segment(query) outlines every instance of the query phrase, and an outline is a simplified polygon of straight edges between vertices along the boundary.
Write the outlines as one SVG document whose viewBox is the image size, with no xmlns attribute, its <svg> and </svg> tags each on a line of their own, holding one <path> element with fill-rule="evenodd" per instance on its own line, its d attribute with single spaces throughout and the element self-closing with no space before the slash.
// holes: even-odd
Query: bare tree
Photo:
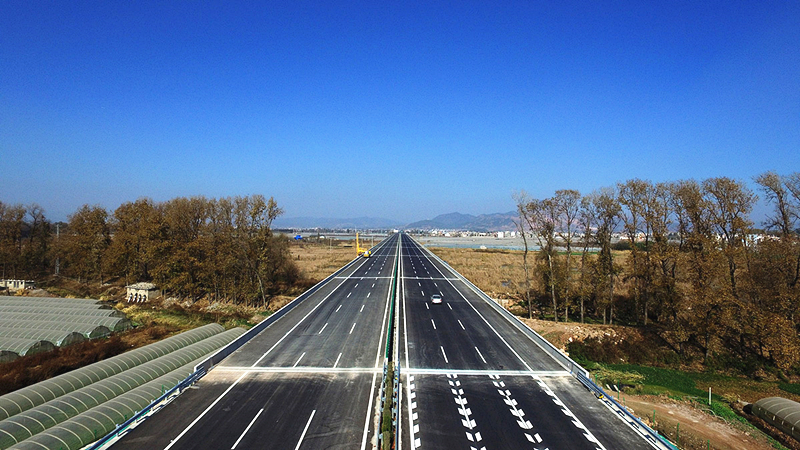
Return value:
<svg viewBox="0 0 800 450">
<path fill-rule="evenodd" d="M 603 299 L 601 305 L 604 323 L 613 323 L 614 317 L 614 297 L 615 279 L 619 273 L 619 269 L 614 263 L 611 247 L 612 236 L 619 222 L 620 207 L 617 198 L 617 194 L 614 188 L 603 188 L 592 194 L 591 199 L 596 216 L 596 229 L 595 236 L 600 249 L 596 266 L 599 293 L 599 297 Z"/>
<path fill-rule="evenodd" d="M 526 206 L 529 229 L 530 228 L 540 247 L 539 257 L 544 260 L 544 273 L 545 283 L 552 301 L 553 306 L 554 320 L 558 322 L 558 307 L 556 293 L 555 259 L 556 257 L 555 232 L 557 216 L 557 206 L 553 199 L 547 199 L 541 200 L 533 199 Z"/>
<path fill-rule="evenodd" d="M 760 185 L 762 190 L 765 194 L 767 201 L 774 205 L 775 210 L 774 215 L 768 217 L 765 227 L 768 229 L 777 229 L 783 237 L 795 234 L 799 211 L 797 202 L 792 202 L 792 192 L 787 185 L 788 180 L 773 172 L 769 171 L 760 175 L 755 178 L 756 183 Z"/>
<path fill-rule="evenodd" d="M 531 199 L 525 191 L 520 191 L 511 195 L 517 206 L 518 219 L 514 222 L 517 228 L 522 237 L 524 247 L 523 254 L 524 284 L 525 288 L 524 297 L 528 311 L 528 318 L 532 320 L 532 304 L 530 294 L 530 282 L 528 260 L 528 256 L 529 250 L 527 238 L 527 230 L 529 222 L 527 206 Z"/>
<path fill-rule="evenodd" d="M 566 249 L 565 262 L 562 272 L 563 274 L 563 279 L 560 284 L 562 289 L 562 301 L 564 312 L 564 321 L 569 321 L 569 308 L 571 303 L 572 269 L 572 251 L 580 210 L 581 194 L 576 190 L 559 190 L 555 192 L 554 202 L 556 206 L 557 220 L 556 234 L 560 240 L 564 243 Z"/>
<path fill-rule="evenodd" d="M 745 250 L 746 240 L 752 224 L 748 217 L 757 199 L 756 195 L 741 182 L 725 177 L 707 179 L 703 183 L 703 189 L 708 199 L 708 210 L 710 214 L 711 226 L 717 235 L 728 263 L 729 277 L 731 292 L 734 298 L 739 299 L 736 274 L 739 260 Z"/>
</svg>

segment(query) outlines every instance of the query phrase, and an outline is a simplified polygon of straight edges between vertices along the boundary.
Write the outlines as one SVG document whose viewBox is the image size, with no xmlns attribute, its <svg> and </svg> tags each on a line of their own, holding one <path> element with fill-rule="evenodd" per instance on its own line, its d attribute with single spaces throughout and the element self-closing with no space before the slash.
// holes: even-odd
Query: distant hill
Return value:
<svg viewBox="0 0 800 450">
<path fill-rule="evenodd" d="M 514 212 L 487 214 L 483 214 L 476 216 L 454 212 L 437 216 L 432 219 L 415 222 L 407 225 L 403 228 L 410 229 L 428 230 L 435 229 L 462 230 L 483 232 L 492 231 L 509 231 L 515 229 L 514 220 L 518 215 Z"/>
<path fill-rule="evenodd" d="M 513 220 L 517 217 L 515 212 L 473 215 L 455 212 L 437 216 L 432 219 L 405 224 L 389 219 L 369 217 L 347 218 L 323 218 L 313 217 L 277 218 L 273 223 L 273 229 L 312 229 L 316 228 L 329 229 L 358 229 L 362 230 L 371 229 L 404 229 L 427 230 L 437 229 L 474 231 L 481 232 L 514 230 L 515 226 Z"/>
<path fill-rule="evenodd" d="M 291 229 L 295 228 L 306 229 L 316 228 L 333 229 L 389 229 L 402 227 L 402 223 L 388 219 L 367 217 L 349 218 L 326 218 L 304 217 L 287 218 L 279 217 L 273 223 L 273 228 L 280 229 Z"/>
</svg>

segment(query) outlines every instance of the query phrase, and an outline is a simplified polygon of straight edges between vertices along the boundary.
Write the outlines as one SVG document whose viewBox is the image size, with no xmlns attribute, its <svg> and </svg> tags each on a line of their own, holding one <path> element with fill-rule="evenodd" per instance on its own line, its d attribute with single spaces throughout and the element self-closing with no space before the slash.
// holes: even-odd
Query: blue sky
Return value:
<svg viewBox="0 0 800 450">
<path fill-rule="evenodd" d="M 0 202 L 42 205 L 51 219 L 61 220 L 85 203 L 114 207 L 144 196 L 158 201 L 191 194 L 216 197 L 259 193 L 275 197 L 288 216 L 380 217 L 409 222 L 453 211 L 476 214 L 513 210 L 512 192 L 523 189 L 536 197 L 550 196 L 556 189 L 571 188 L 586 192 L 634 177 L 659 181 L 727 176 L 747 181 L 766 170 L 788 173 L 800 170 L 800 3 L 795 1 L 523 2 L 36 2 L 11 0 L 0 4 Z"/>
</svg>

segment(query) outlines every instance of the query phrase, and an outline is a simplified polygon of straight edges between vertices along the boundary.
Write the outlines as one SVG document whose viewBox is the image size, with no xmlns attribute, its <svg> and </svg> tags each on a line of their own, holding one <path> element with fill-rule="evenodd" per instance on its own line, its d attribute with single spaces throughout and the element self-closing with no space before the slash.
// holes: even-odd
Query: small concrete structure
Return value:
<svg viewBox="0 0 800 450">
<path fill-rule="evenodd" d="M 158 296 L 158 291 L 156 287 L 153 283 L 145 282 L 140 282 L 138 283 L 126 286 L 127 290 L 126 298 L 128 302 L 146 302 Z"/>
<path fill-rule="evenodd" d="M 1 279 L 0 282 L 0 289 L 7 289 L 11 291 L 16 291 L 26 289 L 36 289 L 35 282 L 36 281 L 30 280 Z"/>
</svg>

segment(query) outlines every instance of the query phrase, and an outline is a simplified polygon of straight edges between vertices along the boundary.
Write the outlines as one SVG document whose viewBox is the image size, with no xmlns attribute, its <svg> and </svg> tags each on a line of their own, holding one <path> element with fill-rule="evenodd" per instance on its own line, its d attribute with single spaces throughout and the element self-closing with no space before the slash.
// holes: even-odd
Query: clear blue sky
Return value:
<svg viewBox="0 0 800 450">
<path fill-rule="evenodd" d="M 86 202 L 113 208 L 146 195 L 158 201 L 180 196 L 202 195 L 214 197 L 259 193 L 275 197 L 288 216 L 381 217 L 408 222 L 454 211 L 475 214 L 513 210 L 512 191 L 523 189 L 536 197 L 550 196 L 555 189 L 572 188 L 585 192 L 634 177 L 659 181 L 727 176 L 748 181 L 766 169 L 786 173 L 800 170 L 800 1 L 515 2 L 221 2 L 11 1 L 0 3 L 0 202 L 42 205 L 51 219 L 62 219 Z"/>
</svg>

